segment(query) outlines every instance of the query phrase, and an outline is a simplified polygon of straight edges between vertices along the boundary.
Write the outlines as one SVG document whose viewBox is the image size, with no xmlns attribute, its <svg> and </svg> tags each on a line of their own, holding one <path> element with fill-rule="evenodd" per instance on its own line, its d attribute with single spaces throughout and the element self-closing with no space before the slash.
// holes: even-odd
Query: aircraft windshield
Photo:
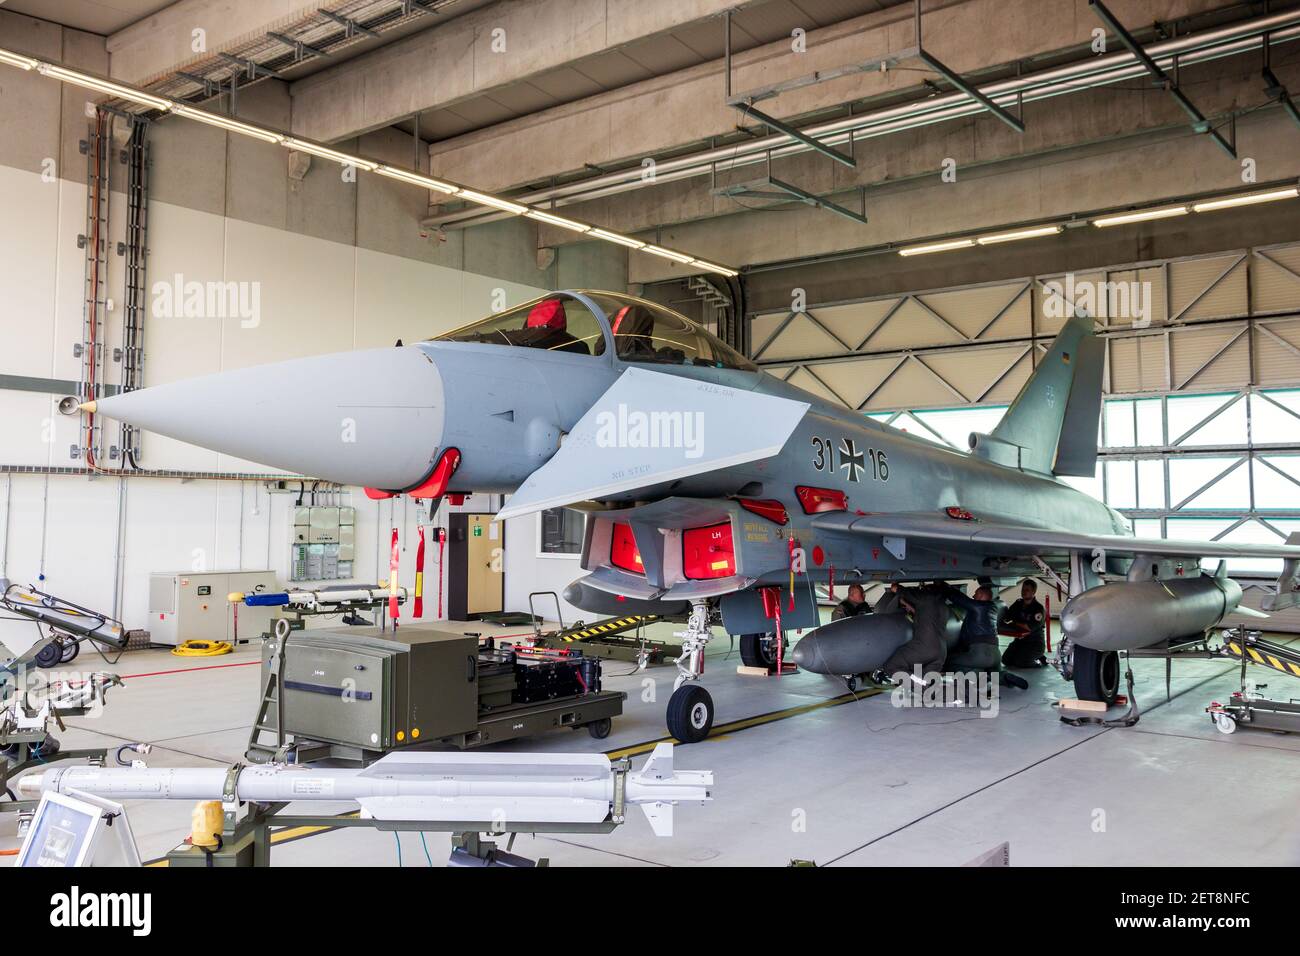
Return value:
<svg viewBox="0 0 1300 956">
<path fill-rule="evenodd" d="M 753 371 L 756 367 L 737 352 L 695 323 L 672 311 L 641 300 L 604 294 L 591 295 L 606 313 L 611 324 L 617 356 L 625 362 L 699 366 Z"/>
<path fill-rule="evenodd" d="M 605 350 L 605 338 L 600 323 L 592 312 L 578 300 L 562 296 L 549 296 L 508 310 L 439 336 L 434 340 L 494 344 L 568 352 L 585 355 L 602 355 Z"/>
</svg>

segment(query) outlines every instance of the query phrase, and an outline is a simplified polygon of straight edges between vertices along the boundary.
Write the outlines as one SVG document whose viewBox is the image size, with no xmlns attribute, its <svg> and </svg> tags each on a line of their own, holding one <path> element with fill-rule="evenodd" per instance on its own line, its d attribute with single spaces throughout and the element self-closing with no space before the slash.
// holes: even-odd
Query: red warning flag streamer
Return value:
<svg viewBox="0 0 1300 956">
<path fill-rule="evenodd" d="M 1051 638 L 1051 615 L 1050 617 L 1051 602 L 1050 595 L 1045 595 L 1045 607 L 1044 618 L 1046 643 L 1045 644 L 1045 650 L 1050 653 L 1052 649 Z"/>
<path fill-rule="evenodd" d="M 400 558 L 398 530 L 393 527 L 391 538 L 389 593 L 389 615 L 396 626 L 399 616 L 398 589 L 398 577 Z"/>
<path fill-rule="evenodd" d="M 828 600 L 834 601 L 834 569 L 833 565 L 830 565 L 828 575 Z"/>
<path fill-rule="evenodd" d="M 426 542 L 425 529 L 423 525 L 418 525 L 418 543 L 416 559 L 416 567 L 414 597 L 414 609 L 413 618 L 423 618 L 423 594 Z"/>
<path fill-rule="evenodd" d="M 437 531 L 439 551 L 438 562 L 438 593 L 437 616 L 440 620 L 443 613 L 444 550 L 446 539 L 446 528 L 440 527 Z"/>
<path fill-rule="evenodd" d="M 776 635 L 777 657 L 777 675 L 781 674 L 783 669 L 783 630 L 781 620 L 781 600 L 780 589 L 777 585 L 758 589 L 762 599 L 763 609 L 766 617 L 774 621 L 774 628 Z"/>
</svg>

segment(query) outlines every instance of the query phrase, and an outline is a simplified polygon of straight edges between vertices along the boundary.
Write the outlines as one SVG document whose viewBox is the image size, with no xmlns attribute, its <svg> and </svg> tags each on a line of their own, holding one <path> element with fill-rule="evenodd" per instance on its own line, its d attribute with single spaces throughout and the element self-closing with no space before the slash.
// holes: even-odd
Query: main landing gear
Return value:
<svg viewBox="0 0 1300 956">
<path fill-rule="evenodd" d="M 1072 673 L 1076 694 L 1082 700 L 1105 702 L 1109 706 L 1116 702 L 1121 684 L 1121 669 L 1118 651 L 1104 652 L 1076 645 L 1073 649 Z"/>
<path fill-rule="evenodd" d="M 703 670 L 704 649 L 712 638 L 711 623 L 712 609 L 706 600 L 692 601 L 692 608 L 686 631 L 673 634 L 682 639 L 682 654 L 676 661 L 678 672 L 673 693 L 668 705 L 666 717 L 669 733 L 682 743 L 694 743 L 703 740 L 712 728 L 715 710 L 711 695 L 698 682 Z"/>
</svg>

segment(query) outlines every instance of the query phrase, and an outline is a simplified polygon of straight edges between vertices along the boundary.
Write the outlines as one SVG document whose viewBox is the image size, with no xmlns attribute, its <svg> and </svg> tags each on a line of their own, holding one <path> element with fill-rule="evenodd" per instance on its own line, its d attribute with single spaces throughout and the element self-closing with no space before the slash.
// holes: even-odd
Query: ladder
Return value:
<svg viewBox="0 0 1300 956">
<path fill-rule="evenodd" d="M 274 623 L 269 651 L 267 676 L 245 753 L 245 759 L 252 763 L 285 762 L 291 747 L 286 738 L 284 727 L 283 673 L 286 648 L 291 631 L 290 622 L 285 618 L 278 618 Z M 263 734 L 273 735 L 273 742 L 263 740 Z"/>
</svg>

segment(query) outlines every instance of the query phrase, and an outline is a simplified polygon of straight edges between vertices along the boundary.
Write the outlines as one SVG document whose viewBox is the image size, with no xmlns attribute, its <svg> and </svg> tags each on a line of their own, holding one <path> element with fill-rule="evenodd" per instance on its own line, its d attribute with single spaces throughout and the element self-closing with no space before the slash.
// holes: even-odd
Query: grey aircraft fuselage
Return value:
<svg viewBox="0 0 1300 956">
<path fill-rule="evenodd" d="M 216 451 L 329 481 L 399 493 L 419 487 L 448 448 L 459 451 L 459 465 L 443 493 L 511 493 L 553 457 L 574 427 L 631 368 L 677 377 L 809 406 L 776 454 L 609 494 L 599 501 L 565 502 L 599 512 L 668 499 L 780 501 L 789 517 L 788 526 L 768 528 L 779 538 L 793 537 L 820 561 L 808 560 L 807 574 L 817 582 L 859 576 L 895 580 L 971 577 L 1000 570 L 1009 575 L 1031 569 L 1024 564 L 991 569 L 985 550 L 913 547 L 900 559 L 870 536 L 820 526 L 801 504 L 797 487 L 843 492 L 848 514 L 969 512 L 984 520 L 1030 528 L 1129 535 L 1128 525 L 1117 512 L 1054 477 L 1037 475 L 927 441 L 797 388 L 742 359 L 711 338 L 714 354 L 730 354 L 735 361 L 705 365 L 630 360 L 620 357 L 607 309 L 622 303 L 654 306 L 635 297 L 573 291 L 545 296 L 588 309 L 599 325 L 583 341 L 586 352 L 498 344 L 489 331 L 477 342 L 455 334 L 403 347 L 354 351 L 255 366 L 125 393 L 96 402 L 98 413 Z M 789 574 L 785 560 L 748 576 L 752 583 L 777 583 Z M 619 458 L 620 448 L 592 449 L 591 454 Z M 764 423 L 743 423 L 761 435 Z M 711 419 L 710 427 L 741 427 Z"/>
</svg>

